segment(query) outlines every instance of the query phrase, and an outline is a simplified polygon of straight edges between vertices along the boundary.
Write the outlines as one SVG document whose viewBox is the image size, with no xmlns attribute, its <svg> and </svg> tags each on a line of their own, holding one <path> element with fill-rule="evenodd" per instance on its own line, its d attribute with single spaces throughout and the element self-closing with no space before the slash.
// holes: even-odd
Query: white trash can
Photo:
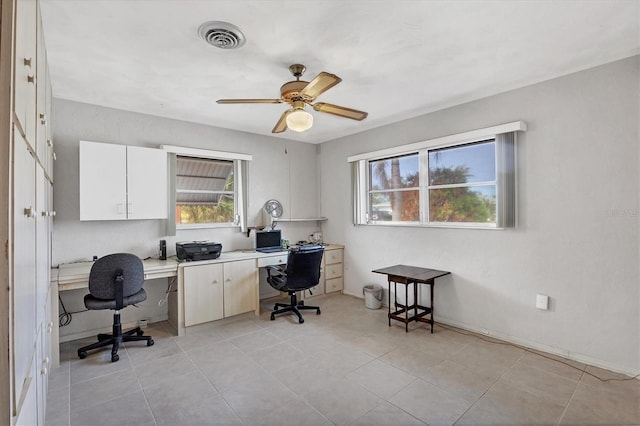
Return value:
<svg viewBox="0 0 640 426">
<path fill-rule="evenodd" d="M 365 306 L 370 309 L 379 309 L 382 304 L 382 287 L 378 285 L 373 284 L 363 286 L 363 293 L 365 297 Z"/>
</svg>

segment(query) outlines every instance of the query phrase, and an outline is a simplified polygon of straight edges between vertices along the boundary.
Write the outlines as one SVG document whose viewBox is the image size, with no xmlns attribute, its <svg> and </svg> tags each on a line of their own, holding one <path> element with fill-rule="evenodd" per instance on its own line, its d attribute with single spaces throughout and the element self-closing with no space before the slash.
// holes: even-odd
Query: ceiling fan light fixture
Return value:
<svg viewBox="0 0 640 426">
<path fill-rule="evenodd" d="M 303 132 L 311 128 L 313 124 L 313 116 L 302 108 L 298 109 L 295 109 L 286 116 L 286 120 L 287 128 L 294 131 L 299 132 Z"/>
</svg>

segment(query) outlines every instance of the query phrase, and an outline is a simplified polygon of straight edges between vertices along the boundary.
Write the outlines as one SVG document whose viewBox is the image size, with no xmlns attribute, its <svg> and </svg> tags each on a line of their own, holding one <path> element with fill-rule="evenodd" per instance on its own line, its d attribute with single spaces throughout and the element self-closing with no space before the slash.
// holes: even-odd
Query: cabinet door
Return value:
<svg viewBox="0 0 640 426">
<path fill-rule="evenodd" d="M 45 321 L 44 312 L 50 282 L 49 247 L 49 215 L 48 202 L 49 182 L 44 175 L 44 171 L 40 166 L 36 165 L 36 208 L 37 214 L 35 218 L 36 226 L 36 283 L 36 305 L 37 325 Z"/>
<path fill-rule="evenodd" d="M 28 143 L 35 148 L 36 112 L 36 73 L 37 69 L 36 44 L 36 17 L 37 5 L 36 0 L 15 1 L 16 13 L 15 56 L 15 93 L 14 97 L 15 113 L 20 125 L 26 136 Z"/>
<path fill-rule="evenodd" d="M 118 145 L 92 142 L 80 141 L 79 148 L 79 176 L 80 198 L 80 220 L 126 220 L 126 189 L 127 185 L 126 164 L 127 147 L 123 145 Z"/>
<path fill-rule="evenodd" d="M 36 132 L 35 151 L 38 158 L 43 165 L 47 163 L 46 154 L 46 139 L 47 141 L 46 130 L 47 122 L 48 118 L 46 109 L 47 83 L 47 77 L 46 54 L 44 41 L 44 37 L 42 29 L 40 8 L 38 6 L 37 15 L 37 47 L 36 45 L 37 57 L 36 102 Z"/>
<path fill-rule="evenodd" d="M 207 265 L 201 265 L 184 267 L 184 308 L 185 326 L 189 326 L 223 318 L 223 268 L 221 264 L 209 264 Z"/>
<path fill-rule="evenodd" d="M 167 159 L 165 150 L 159 149 L 127 146 L 127 176 L 128 194 L 127 207 L 129 219 L 164 219 L 168 218 L 167 193 Z"/>
<path fill-rule="evenodd" d="M 13 170 L 14 182 L 14 210 L 13 214 L 14 226 L 13 244 L 14 250 L 13 263 L 14 271 L 12 284 L 13 298 L 13 352 L 15 395 L 20 397 L 24 385 L 28 383 L 30 363 L 34 352 L 36 337 L 36 303 L 36 238 L 35 161 L 28 149 L 26 143 L 18 131 L 14 129 L 14 166 Z"/>
<path fill-rule="evenodd" d="M 257 296 L 258 287 L 257 282 L 257 269 L 255 260 L 243 260 L 245 261 L 224 262 L 224 316 L 227 317 L 247 312 L 256 310 Z"/>
</svg>

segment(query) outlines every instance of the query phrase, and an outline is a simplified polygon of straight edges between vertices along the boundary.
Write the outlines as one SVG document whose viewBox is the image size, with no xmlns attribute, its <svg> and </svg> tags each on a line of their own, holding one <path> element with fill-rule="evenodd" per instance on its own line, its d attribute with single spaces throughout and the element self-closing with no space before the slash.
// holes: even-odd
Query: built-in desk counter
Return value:
<svg viewBox="0 0 640 426">
<path fill-rule="evenodd" d="M 252 311 L 258 316 L 260 312 L 259 293 L 259 268 L 271 265 L 286 264 L 288 251 L 269 253 L 260 253 L 253 250 L 222 251 L 218 259 L 189 262 L 178 262 L 173 256 L 166 260 L 148 259 L 143 261 L 145 280 L 177 277 L 177 290 L 169 294 L 168 315 L 169 321 L 176 329 L 179 336 L 186 334 L 189 326 Z M 58 292 L 84 288 L 88 288 L 88 279 L 93 262 L 77 262 L 79 263 L 62 264 L 52 269 L 51 274 L 52 287 L 51 310 L 53 323 L 57 325 L 59 315 Z M 329 244 L 325 246 L 326 257 L 334 259 L 327 262 L 340 262 L 340 272 L 343 246 Z M 57 348 L 59 344 L 59 329 L 55 325 L 52 335 L 52 347 Z M 53 366 L 59 365 L 58 351 L 53 351 Z M 341 277 L 327 277 L 327 282 L 343 282 Z M 343 288 L 332 285 L 326 291 L 340 290 Z"/>
</svg>

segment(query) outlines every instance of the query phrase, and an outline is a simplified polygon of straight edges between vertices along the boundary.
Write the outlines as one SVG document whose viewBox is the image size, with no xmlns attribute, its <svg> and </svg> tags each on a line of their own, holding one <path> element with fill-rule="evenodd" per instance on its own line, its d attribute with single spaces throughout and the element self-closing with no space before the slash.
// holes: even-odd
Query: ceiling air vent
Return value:
<svg viewBox="0 0 640 426">
<path fill-rule="evenodd" d="M 224 49 L 233 49 L 241 47 L 246 41 L 245 36 L 239 28 L 232 24 L 220 21 L 210 21 L 202 24 L 199 28 L 198 32 L 201 38 L 213 46 Z"/>
</svg>

